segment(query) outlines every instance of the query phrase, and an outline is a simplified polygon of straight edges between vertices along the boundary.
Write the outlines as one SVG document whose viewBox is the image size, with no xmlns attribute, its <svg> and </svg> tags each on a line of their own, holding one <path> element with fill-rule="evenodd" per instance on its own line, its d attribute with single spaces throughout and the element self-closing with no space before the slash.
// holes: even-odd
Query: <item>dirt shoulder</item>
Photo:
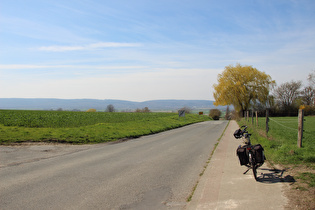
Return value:
<svg viewBox="0 0 315 210">
<path fill-rule="evenodd" d="M 285 195 L 288 199 L 289 201 L 287 205 L 286 204 L 285 209 L 293 209 L 306 210 L 315 209 L 315 186 L 312 186 L 310 177 L 308 176 L 314 176 L 315 174 L 315 170 L 309 167 L 303 166 L 287 166 L 285 167 L 281 167 L 286 171 L 284 172 L 285 176 L 290 176 L 292 179 L 291 183 L 288 185 L 286 190 L 285 191 Z"/>
</svg>

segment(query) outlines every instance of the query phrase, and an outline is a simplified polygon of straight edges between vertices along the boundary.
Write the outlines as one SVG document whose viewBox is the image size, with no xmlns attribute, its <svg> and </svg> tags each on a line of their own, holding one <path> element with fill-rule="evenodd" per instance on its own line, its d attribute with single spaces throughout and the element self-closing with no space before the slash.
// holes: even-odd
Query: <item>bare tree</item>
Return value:
<svg viewBox="0 0 315 210">
<path fill-rule="evenodd" d="M 142 109 L 142 112 L 146 113 L 151 112 L 148 107 L 146 107 Z"/>
<path fill-rule="evenodd" d="M 305 105 L 314 105 L 315 99 L 314 88 L 311 87 L 313 86 L 308 86 L 306 87 L 305 87 L 301 93 L 302 95 L 302 100 Z"/>
<path fill-rule="evenodd" d="M 311 87 L 315 88 L 315 70 L 313 70 L 313 72 L 308 75 L 308 80 L 310 84 Z"/>
<path fill-rule="evenodd" d="M 192 112 L 191 108 L 184 106 L 186 107 L 184 107 L 179 110 L 185 110 L 186 115 L 187 114 L 190 114 Z"/>
<path fill-rule="evenodd" d="M 293 107 L 295 101 L 299 96 L 301 92 L 300 89 L 302 85 L 302 82 L 300 81 L 290 81 L 292 82 L 287 82 L 282 84 L 278 87 L 275 90 L 275 96 L 277 100 L 280 105 L 281 106 L 286 109 L 286 108 Z"/>
<path fill-rule="evenodd" d="M 228 105 L 226 109 L 225 118 L 226 120 L 230 120 L 231 118 L 231 113 Z"/>
</svg>

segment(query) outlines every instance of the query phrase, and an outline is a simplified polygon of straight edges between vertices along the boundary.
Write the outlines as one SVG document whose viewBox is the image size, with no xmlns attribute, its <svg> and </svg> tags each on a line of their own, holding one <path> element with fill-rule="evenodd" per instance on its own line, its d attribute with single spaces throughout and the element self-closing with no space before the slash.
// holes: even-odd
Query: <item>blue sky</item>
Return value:
<svg viewBox="0 0 315 210">
<path fill-rule="evenodd" d="M 301 80 L 307 86 L 307 77 L 315 68 L 315 0 L 237 0 L 161 0 L 157 1 L 145 0 L 79 0 L 0 0 L 0 98 L 68 98 L 117 99 L 136 101 L 159 99 L 198 99 L 213 100 L 213 84 L 217 83 L 217 75 L 223 71 L 225 66 L 237 64 L 250 65 L 270 75 L 279 84 L 293 80 Z"/>
</svg>

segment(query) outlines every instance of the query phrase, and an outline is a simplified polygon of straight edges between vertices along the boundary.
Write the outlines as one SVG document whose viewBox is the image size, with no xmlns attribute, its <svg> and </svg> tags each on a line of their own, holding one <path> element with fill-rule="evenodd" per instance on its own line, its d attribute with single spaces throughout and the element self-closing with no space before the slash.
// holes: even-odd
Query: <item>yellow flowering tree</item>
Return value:
<svg viewBox="0 0 315 210">
<path fill-rule="evenodd" d="M 235 66 L 230 65 L 225 67 L 223 73 L 218 75 L 218 84 L 214 84 L 214 95 L 215 101 L 214 105 L 233 105 L 236 111 L 243 113 L 243 111 L 248 110 L 251 106 L 257 102 L 264 104 L 268 103 L 269 92 L 271 88 L 275 85 L 275 81 L 271 79 L 271 76 L 262 72 L 251 66 L 236 64 Z"/>
</svg>

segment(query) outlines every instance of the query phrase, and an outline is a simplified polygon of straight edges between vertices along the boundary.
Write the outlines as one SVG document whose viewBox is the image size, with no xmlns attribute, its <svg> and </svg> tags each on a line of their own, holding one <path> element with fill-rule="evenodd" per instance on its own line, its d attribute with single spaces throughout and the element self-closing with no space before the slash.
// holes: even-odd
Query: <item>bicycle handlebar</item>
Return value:
<svg viewBox="0 0 315 210">
<path fill-rule="evenodd" d="M 242 131 L 242 133 L 245 133 L 249 131 L 246 131 L 247 127 L 248 126 L 245 125 L 241 126 L 241 128 L 245 127 L 244 128 Z"/>
</svg>

